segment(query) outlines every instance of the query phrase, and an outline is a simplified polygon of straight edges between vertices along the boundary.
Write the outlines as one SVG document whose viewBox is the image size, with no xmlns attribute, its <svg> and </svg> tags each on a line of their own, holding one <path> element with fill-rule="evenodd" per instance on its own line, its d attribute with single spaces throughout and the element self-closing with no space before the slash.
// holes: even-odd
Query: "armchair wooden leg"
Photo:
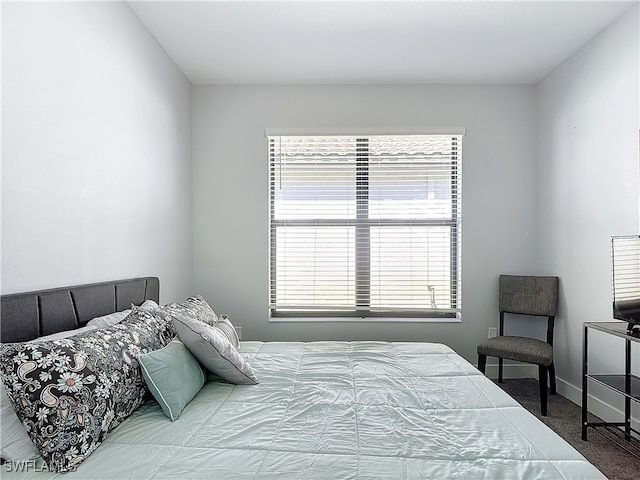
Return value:
<svg viewBox="0 0 640 480">
<path fill-rule="evenodd" d="M 486 366 L 486 355 L 484 355 L 478 354 L 478 368 L 481 373 L 485 374 Z"/>
<path fill-rule="evenodd" d="M 553 363 L 552 362 L 548 368 L 549 372 L 550 388 L 550 394 L 555 396 L 556 392 L 556 381 L 555 368 Z"/>
<path fill-rule="evenodd" d="M 501 383 L 503 382 L 503 366 L 504 362 L 503 358 L 499 358 L 498 377 L 498 382 Z"/>
<path fill-rule="evenodd" d="M 541 365 L 538 366 L 539 374 L 540 397 L 541 405 L 541 416 L 547 416 L 547 388 L 548 368 Z"/>
</svg>

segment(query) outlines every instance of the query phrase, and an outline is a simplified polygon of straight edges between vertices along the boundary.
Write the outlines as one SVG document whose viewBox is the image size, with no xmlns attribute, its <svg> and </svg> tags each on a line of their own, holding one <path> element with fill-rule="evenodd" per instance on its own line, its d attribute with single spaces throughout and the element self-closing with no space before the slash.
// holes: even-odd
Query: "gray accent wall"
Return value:
<svg viewBox="0 0 640 480">
<path fill-rule="evenodd" d="M 447 343 L 470 360 L 475 361 L 475 344 L 487 336 L 489 326 L 498 326 L 497 299 L 498 274 L 503 273 L 527 273 L 536 267 L 534 256 L 537 233 L 535 229 L 536 91 L 534 86 L 475 86 L 393 85 L 384 86 L 195 86 L 193 96 L 194 238 L 194 287 L 221 313 L 228 313 L 232 321 L 243 326 L 243 339 L 279 340 L 366 339 L 409 341 L 414 340 Z M 268 314 L 268 193 L 268 164 L 266 128 L 312 128 L 371 127 L 466 127 L 463 143 L 462 253 L 463 313 L 461 323 L 371 322 L 332 322 L 282 323 L 270 322 Z"/>
</svg>

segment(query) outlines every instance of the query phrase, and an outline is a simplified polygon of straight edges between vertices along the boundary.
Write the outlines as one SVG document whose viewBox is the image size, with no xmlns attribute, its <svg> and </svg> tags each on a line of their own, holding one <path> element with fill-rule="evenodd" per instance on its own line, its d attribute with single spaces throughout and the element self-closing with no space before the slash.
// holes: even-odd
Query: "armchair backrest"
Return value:
<svg viewBox="0 0 640 480">
<path fill-rule="evenodd" d="M 553 345 L 553 334 L 558 295 L 559 278 L 555 276 L 533 276 L 499 275 L 499 299 L 500 321 L 499 335 L 504 335 L 504 313 L 510 313 L 524 315 L 547 317 L 547 331 L 546 342 Z"/>
<path fill-rule="evenodd" d="M 555 316 L 557 305 L 559 279 L 555 276 L 532 276 L 500 275 L 499 280 L 499 312 L 539 316 Z"/>
</svg>

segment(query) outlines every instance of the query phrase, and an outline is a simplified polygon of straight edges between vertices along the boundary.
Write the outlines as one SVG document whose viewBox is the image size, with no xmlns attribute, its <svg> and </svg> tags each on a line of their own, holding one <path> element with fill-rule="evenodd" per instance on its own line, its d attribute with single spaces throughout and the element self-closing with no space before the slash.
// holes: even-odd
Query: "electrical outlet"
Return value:
<svg viewBox="0 0 640 480">
<path fill-rule="evenodd" d="M 488 338 L 493 338 L 497 336 L 497 328 L 495 327 L 489 327 L 488 332 Z"/>
<path fill-rule="evenodd" d="M 240 326 L 234 326 L 235 329 L 238 335 L 238 338 L 241 339 L 242 339 L 242 327 Z"/>
</svg>

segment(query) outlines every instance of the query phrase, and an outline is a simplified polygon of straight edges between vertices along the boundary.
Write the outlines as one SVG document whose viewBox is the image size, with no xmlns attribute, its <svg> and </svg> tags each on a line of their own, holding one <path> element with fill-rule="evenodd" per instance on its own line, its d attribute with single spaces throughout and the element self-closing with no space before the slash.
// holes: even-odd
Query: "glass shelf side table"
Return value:
<svg viewBox="0 0 640 480">
<path fill-rule="evenodd" d="M 640 441 L 637 436 L 640 435 L 640 431 L 632 427 L 631 417 L 632 403 L 640 403 L 640 376 L 638 376 L 639 365 L 632 366 L 632 344 L 637 344 L 640 348 L 640 331 L 636 328 L 631 334 L 627 332 L 627 322 L 584 322 L 583 327 L 583 364 L 582 387 L 582 439 L 586 441 L 589 426 L 595 431 L 612 441 L 632 455 L 640 459 Z M 588 342 L 590 329 L 595 330 L 624 339 L 624 352 L 625 360 L 624 373 L 604 374 L 591 374 L 588 370 Z M 588 387 L 590 382 L 595 382 L 623 396 L 624 400 L 624 419 L 620 422 L 589 422 L 587 418 L 588 410 Z"/>
</svg>

